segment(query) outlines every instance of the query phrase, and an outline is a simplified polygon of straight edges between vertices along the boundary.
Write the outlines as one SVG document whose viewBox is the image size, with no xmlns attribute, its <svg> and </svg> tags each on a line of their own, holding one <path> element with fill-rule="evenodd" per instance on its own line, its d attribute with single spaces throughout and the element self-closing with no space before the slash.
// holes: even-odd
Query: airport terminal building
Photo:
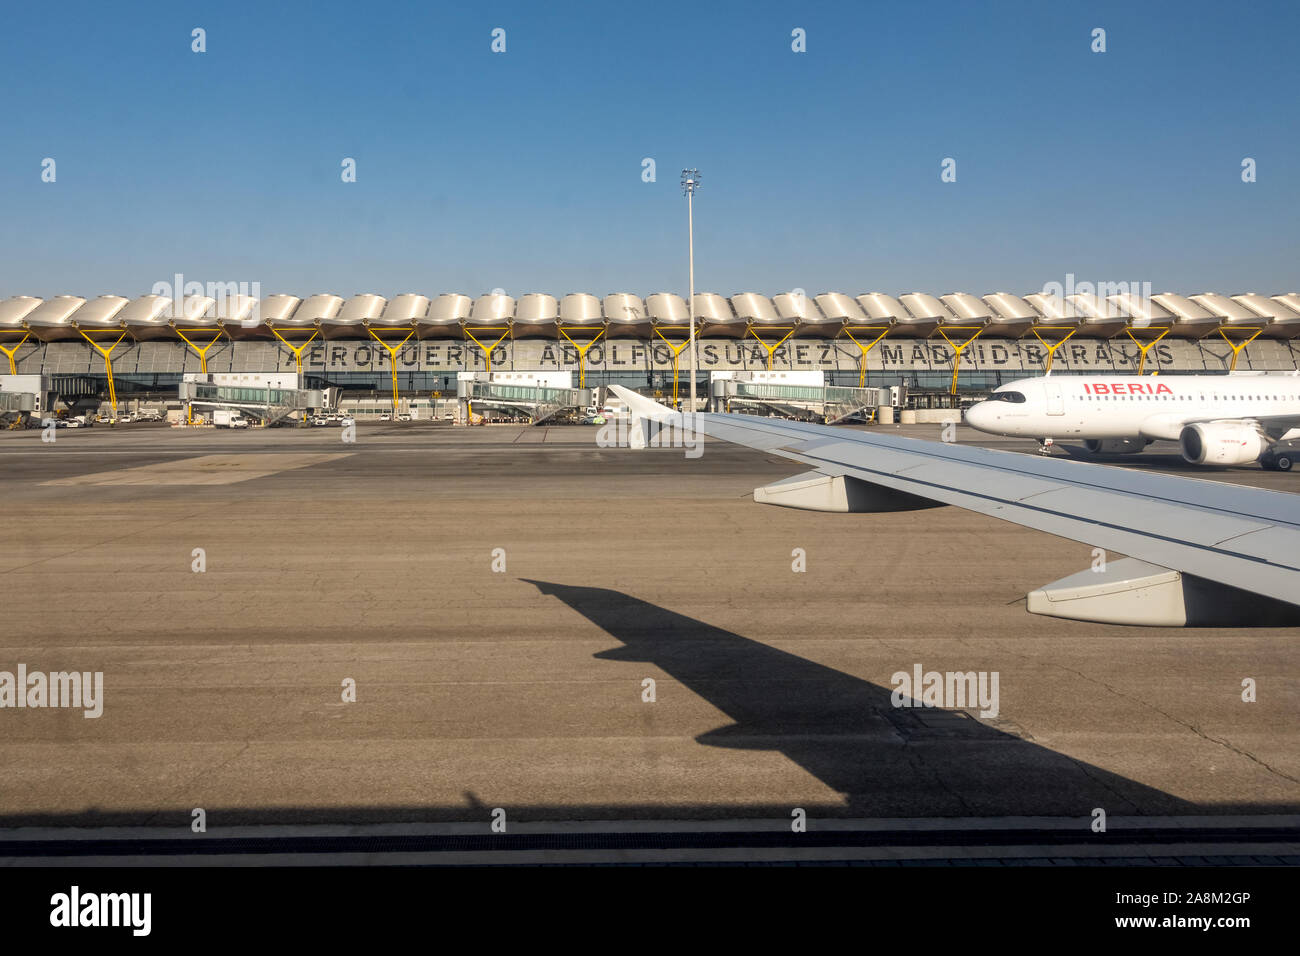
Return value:
<svg viewBox="0 0 1300 956">
<path fill-rule="evenodd" d="M 393 392 L 405 403 L 453 399 L 462 373 L 556 374 L 569 373 L 572 386 L 624 385 L 670 400 L 688 392 L 690 307 L 677 294 L 526 294 L 519 298 L 496 292 L 474 298 L 462 294 L 377 296 L 189 295 L 176 302 L 166 296 L 14 297 L 0 302 L 0 375 L 44 375 L 54 396 L 172 397 L 185 375 L 298 373 L 300 386 L 379 406 Z M 1300 293 L 1109 295 L 846 294 L 830 292 L 817 295 L 696 294 L 698 389 L 706 399 L 714 378 L 748 372 L 800 373 L 799 381 L 848 388 L 904 386 L 913 404 L 941 407 L 1049 368 L 1055 373 L 1290 371 L 1300 367 Z"/>
</svg>

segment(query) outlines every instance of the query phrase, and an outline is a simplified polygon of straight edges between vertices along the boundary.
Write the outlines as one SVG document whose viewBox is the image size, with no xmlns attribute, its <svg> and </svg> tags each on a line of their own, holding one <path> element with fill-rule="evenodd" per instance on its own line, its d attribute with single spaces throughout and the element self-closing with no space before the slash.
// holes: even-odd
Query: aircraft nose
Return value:
<svg viewBox="0 0 1300 956">
<path fill-rule="evenodd" d="M 992 425 L 993 411 L 988 406 L 989 402 L 979 402 L 967 409 L 965 417 L 968 425 L 979 430 L 985 430 Z"/>
</svg>

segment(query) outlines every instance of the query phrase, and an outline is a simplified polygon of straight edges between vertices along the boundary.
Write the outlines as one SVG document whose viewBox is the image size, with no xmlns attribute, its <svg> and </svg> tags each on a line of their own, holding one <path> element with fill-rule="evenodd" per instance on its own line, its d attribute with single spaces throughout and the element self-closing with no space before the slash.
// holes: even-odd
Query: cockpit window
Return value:
<svg viewBox="0 0 1300 956">
<path fill-rule="evenodd" d="M 1000 401 L 1018 404 L 1026 402 L 1026 398 L 1023 393 L 1015 391 L 999 391 L 991 394 L 990 401 Z"/>
</svg>

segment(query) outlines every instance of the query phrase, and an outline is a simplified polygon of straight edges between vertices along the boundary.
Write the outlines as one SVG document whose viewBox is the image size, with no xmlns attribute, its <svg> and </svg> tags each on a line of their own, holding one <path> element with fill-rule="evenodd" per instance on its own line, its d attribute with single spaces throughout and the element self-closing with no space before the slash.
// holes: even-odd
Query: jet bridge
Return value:
<svg viewBox="0 0 1300 956">
<path fill-rule="evenodd" d="M 826 386 L 824 373 L 820 371 L 720 371 L 711 374 L 711 393 L 715 410 L 766 414 L 788 419 L 831 424 L 853 419 L 872 421 L 878 408 L 891 405 L 891 389 L 881 388 Z"/>
<path fill-rule="evenodd" d="M 211 410 L 223 409 L 240 412 L 261 420 L 263 425 L 272 425 L 294 414 L 304 415 L 310 410 L 324 407 L 325 397 L 322 390 L 296 388 L 292 383 L 296 375 L 285 377 L 272 374 L 250 375 L 208 375 L 188 373 L 178 387 L 178 396 L 190 412 L 186 418 L 192 421 L 192 409 Z"/>
<path fill-rule="evenodd" d="M 53 390 L 48 376 L 36 374 L 0 375 L 0 427 L 20 428 L 28 417 L 50 411 L 53 403 Z"/>
<path fill-rule="evenodd" d="M 584 409 L 593 403 L 593 389 L 572 388 L 572 372 L 458 372 L 457 393 L 462 409 L 461 422 L 471 423 L 487 409 L 533 424 L 542 424 L 565 412 Z"/>
<path fill-rule="evenodd" d="M 0 424 L 13 428 L 22 427 L 22 423 L 36 410 L 38 396 L 32 393 L 0 391 Z"/>
</svg>

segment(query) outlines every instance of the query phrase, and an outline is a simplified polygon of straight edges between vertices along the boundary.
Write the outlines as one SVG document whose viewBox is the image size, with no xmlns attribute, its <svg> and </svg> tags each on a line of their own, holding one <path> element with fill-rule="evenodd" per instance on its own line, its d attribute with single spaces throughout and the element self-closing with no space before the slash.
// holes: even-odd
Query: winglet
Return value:
<svg viewBox="0 0 1300 956">
<path fill-rule="evenodd" d="M 611 392 L 628 406 L 630 414 L 630 420 L 628 432 L 628 446 L 634 449 L 642 449 L 647 448 L 654 430 L 648 423 L 654 422 L 660 425 L 681 424 L 681 414 L 630 389 L 617 385 L 609 385 Z"/>
<path fill-rule="evenodd" d="M 614 384 L 609 386 L 610 391 L 627 405 L 634 419 L 645 419 L 665 423 L 676 422 L 680 420 L 681 413 L 645 397 L 630 389 Z"/>
</svg>

